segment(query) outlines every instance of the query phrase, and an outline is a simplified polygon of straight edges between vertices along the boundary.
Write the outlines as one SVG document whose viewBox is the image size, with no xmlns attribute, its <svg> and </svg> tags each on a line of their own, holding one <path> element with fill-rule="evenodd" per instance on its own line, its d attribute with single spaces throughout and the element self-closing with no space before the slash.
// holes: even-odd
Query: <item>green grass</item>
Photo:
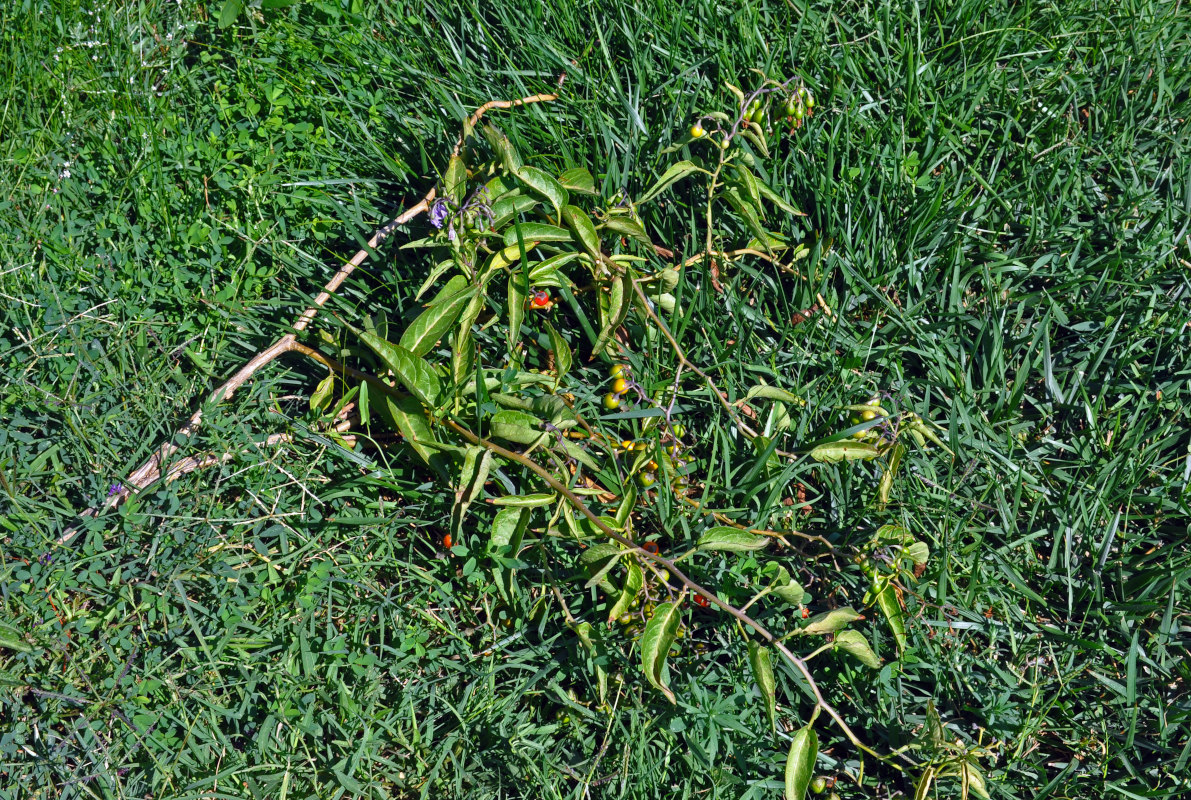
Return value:
<svg viewBox="0 0 1191 800">
<path fill-rule="evenodd" d="M 647 189 L 696 114 L 732 104 L 722 82 L 801 74 L 816 91 L 818 114 L 765 163 L 766 177 L 808 215 L 770 223 L 811 248 L 800 280 L 753 260 L 724 266 L 719 294 L 700 265 L 683 271 L 673 325 L 687 351 L 734 400 L 762 380 L 806 397 L 782 443 L 790 449 L 848 426 L 839 409 L 879 393 L 939 424 L 956 456 L 912 449 L 887 509 L 877 511 L 874 464 L 763 463 L 698 383 L 684 382 L 683 420 L 694 437 L 708 505 L 748 524 L 780 526 L 794 485 L 806 485 L 812 510 L 794 523 L 847 551 L 893 521 L 931 545 L 932 560 L 908 597 L 910 647 L 901 659 L 876 611 L 860 627 L 887 662 L 878 672 L 829 655 L 813 662 L 823 689 L 865 741 L 885 753 L 910 740 L 935 704 L 953 739 L 998 744 L 982 763 L 994 798 L 1185 797 L 1191 751 L 1188 603 L 1191 454 L 1190 17 L 1177 3 L 809 4 L 797 3 L 475 4 L 302 3 L 217 26 L 218 8 L 151 0 L 96 5 L 25 0 L 0 12 L 0 622 L 0 797 L 779 797 L 789 729 L 810 709 L 794 672 L 778 668 L 780 735 L 770 735 L 736 627 L 708 612 L 694 617 L 706 654 L 686 650 L 670 665 L 677 707 L 645 685 L 630 647 L 611 653 L 626 678 L 604 712 L 578 638 L 526 593 L 519 608 L 502 608 L 483 562 L 439 554 L 454 492 L 386 450 L 349 450 L 319 431 L 306 399 L 323 374 L 298 359 L 276 362 L 208 418 L 182 452 L 241 454 L 98 516 L 67 546 L 56 539 L 199 407 L 207 393 L 279 334 L 359 242 L 435 184 L 465 114 L 485 101 L 563 88 L 559 101 L 492 116 L 534 165 L 590 168 L 604 197 Z M 343 321 L 412 319 L 428 260 L 387 245 L 328 306 Z M 862 603 L 868 579 L 846 559 L 836 567 L 787 550 L 782 556 L 822 607 Z M 701 248 L 699 193 L 683 189 L 641 211 L 656 240 L 688 256 Z M 842 798 L 913 796 L 915 777 L 866 759 L 864 786 L 840 779 Z M 674 354 L 643 334 L 631 358 L 643 385 L 673 382 Z M 830 726 L 820 725 L 820 773 L 855 771 L 859 754 Z M 659 499 L 648 518 L 676 549 L 695 534 L 690 513 Z M 600 366 L 582 359 L 569 387 L 590 410 L 602 394 Z M 362 361 L 330 314 L 320 323 L 345 358 Z M 730 594 L 738 574 L 725 562 L 700 574 Z M 821 295 L 837 316 L 790 322 Z M 273 431 L 295 434 L 282 448 L 253 446 Z M 960 781 L 947 780 L 938 796 L 960 796 Z M 426 234 L 418 219 L 397 240 Z M 592 606 L 572 583 L 574 608 Z M 478 555 L 479 529 L 462 546 Z"/>
</svg>

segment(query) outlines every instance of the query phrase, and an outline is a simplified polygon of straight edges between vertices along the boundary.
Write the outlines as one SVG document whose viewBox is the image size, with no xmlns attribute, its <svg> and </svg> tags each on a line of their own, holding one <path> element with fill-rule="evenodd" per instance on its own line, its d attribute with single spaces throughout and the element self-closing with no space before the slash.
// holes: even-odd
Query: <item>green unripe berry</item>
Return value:
<svg viewBox="0 0 1191 800">
<path fill-rule="evenodd" d="M 821 794 L 827 789 L 827 782 L 825 777 L 820 775 L 821 776 L 815 776 L 811 782 L 809 787 L 814 794 Z"/>
</svg>

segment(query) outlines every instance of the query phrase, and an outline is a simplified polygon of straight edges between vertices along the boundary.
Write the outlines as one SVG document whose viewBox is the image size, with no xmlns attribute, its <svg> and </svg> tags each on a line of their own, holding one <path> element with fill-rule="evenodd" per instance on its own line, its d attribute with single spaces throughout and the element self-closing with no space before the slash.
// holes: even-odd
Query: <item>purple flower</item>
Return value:
<svg viewBox="0 0 1191 800">
<path fill-rule="evenodd" d="M 111 485 L 108 490 L 107 495 L 109 497 L 111 497 L 122 492 L 123 492 L 124 488 L 121 482 L 116 482 Z"/>
<path fill-rule="evenodd" d="M 430 223 L 440 230 L 451 213 L 446 198 L 439 198 L 433 204 L 430 210 Z"/>
</svg>

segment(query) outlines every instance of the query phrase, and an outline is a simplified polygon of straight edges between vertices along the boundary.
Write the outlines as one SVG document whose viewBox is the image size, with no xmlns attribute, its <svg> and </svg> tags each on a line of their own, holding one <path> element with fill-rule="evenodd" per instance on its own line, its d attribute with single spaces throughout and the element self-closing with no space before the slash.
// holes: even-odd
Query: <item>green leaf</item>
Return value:
<svg viewBox="0 0 1191 800">
<path fill-rule="evenodd" d="M 396 397 L 387 393 L 379 394 L 380 400 L 379 407 L 382 415 L 392 428 L 400 432 L 410 447 L 426 464 L 430 466 L 443 478 L 447 477 L 446 466 L 449 459 L 433 445 L 437 444 L 437 440 L 421 402 L 413 396 Z"/>
<path fill-rule="evenodd" d="M 770 399 L 788 403 L 794 405 L 805 406 L 807 401 L 786 390 L 763 384 L 752 387 L 748 392 L 746 396 L 746 400 L 750 400 L 755 398 Z"/>
<path fill-rule="evenodd" d="M 335 374 L 331 374 L 322 379 L 310 397 L 310 407 L 313 413 L 322 413 L 329 405 L 332 396 L 335 379 Z"/>
<path fill-rule="evenodd" d="M 750 533 L 730 526 L 716 526 L 709 529 L 701 535 L 697 543 L 698 549 L 713 551 L 743 552 L 758 550 L 767 547 L 770 541 L 768 537 Z"/>
<path fill-rule="evenodd" d="M 647 202 L 654 198 L 678 181 L 696 172 L 705 171 L 689 160 L 684 160 L 671 165 L 645 194 L 638 200 L 639 204 Z"/>
<path fill-rule="evenodd" d="M 491 451 L 474 444 L 466 449 L 452 508 L 451 521 L 451 531 L 456 541 L 460 540 L 463 521 L 469 506 L 480 492 L 487 478 L 492 459 Z"/>
<path fill-rule="evenodd" d="M 904 621 L 904 615 L 893 584 L 887 583 L 876 595 L 877 604 L 888 622 L 898 647 L 899 653 L 903 653 L 907 645 L 907 639 Z"/>
<path fill-rule="evenodd" d="M 452 155 L 446 172 L 443 177 L 443 196 L 451 199 L 456 208 L 462 206 L 466 193 L 467 170 L 463 160 L 459 155 Z"/>
<path fill-rule="evenodd" d="M 737 184 L 733 184 L 726 187 L 721 195 L 744 220 L 753 235 L 763 242 L 767 242 L 767 233 L 758 216 L 758 209 L 742 194 Z"/>
<path fill-rule="evenodd" d="M 906 548 L 906 555 L 917 565 L 923 565 L 927 563 L 929 559 L 929 547 L 926 543 L 919 541 L 915 541 Z"/>
<path fill-rule="evenodd" d="M 528 211 L 537 206 L 540 201 L 536 198 L 522 193 L 518 189 L 493 202 L 491 209 L 493 213 L 493 219 L 492 223 L 493 229 L 499 229 L 515 216 Z"/>
<path fill-rule="evenodd" d="M 494 505 L 504 507 L 527 507 L 529 508 L 547 506 L 554 502 L 558 496 L 553 493 L 535 493 L 535 494 L 503 496 L 489 501 Z"/>
<path fill-rule="evenodd" d="M 489 276 L 520 261 L 521 257 L 521 248 L 515 244 L 496 252 L 485 266 L 481 276 L 482 280 L 487 280 Z M 536 246 L 536 242 L 524 240 L 524 248 L 527 253 Z"/>
<path fill-rule="evenodd" d="M 556 179 L 541 169 L 531 166 L 523 166 L 516 171 L 516 176 L 532 189 L 546 198 L 554 207 L 557 217 L 561 218 L 562 209 L 567 205 L 569 198 L 567 191 Z"/>
<path fill-rule="evenodd" d="M 785 769 L 785 800 L 804 800 L 807 789 L 812 779 L 818 751 L 817 733 L 809 725 L 795 732 L 792 738 Z"/>
<path fill-rule="evenodd" d="M 554 354 L 554 363 L 559 385 L 570 369 L 573 362 L 573 355 L 569 346 L 564 338 L 548 320 L 544 324 L 551 343 L 551 349 Z"/>
<path fill-rule="evenodd" d="M 893 481 L 902 458 L 906 451 L 905 446 L 899 441 L 892 447 L 890 456 L 880 478 L 878 486 L 878 510 L 883 510 L 888 503 L 891 495 Z"/>
<path fill-rule="evenodd" d="M 608 615 L 608 624 L 612 623 L 629 610 L 633 601 L 644 586 L 644 573 L 636 559 L 628 560 L 627 574 L 619 596 Z"/>
<path fill-rule="evenodd" d="M 745 100 L 745 95 L 741 89 L 730 83 L 725 82 L 724 85 L 736 98 L 739 105 L 743 107 Z"/>
<path fill-rule="evenodd" d="M 559 277 L 559 269 L 579 257 L 579 253 L 571 252 L 556 255 L 539 262 L 532 264 L 530 271 L 530 284 L 534 286 L 562 286 L 566 276 Z"/>
<path fill-rule="evenodd" d="M 420 357 L 426 355 L 457 321 L 464 308 L 478 292 L 478 287 L 470 287 L 459 290 L 458 284 L 466 284 L 463 276 L 459 275 L 452 278 L 426 309 L 410 325 L 403 333 L 398 344 L 415 356 Z M 455 289 L 454 294 L 448 294 L 450 289 Z"/>
<path fill-rule="evenodd" d="M 365 331 L 356 331 L 361 341 L 380 357 L 385 366 L 394 373 L 400 383 L 426 406 L 434 407 L 441 393 L 441 382 L 431 366 L 423 359 L 416 356 L 404 347 L 392 343 L 372 333 Z"/>
<path fill-rule="evenodd" d="M 522 163 L 519 155 L 507 137 L 493 125 L 489 124 L 484 127 L 484 135 L 489 144 L 498 155 L 504 168 L 509 172 L 516 173 L 521 169 Z"/>
<path fill-rule="evenodd" d="M 24 641 L 24 636 L 20 630 L 12 626 L 6 624 L 0 623 L 0 648 L 5 648 L 24 653 L 32 652 L 33 648 Z"/>
<path fill-rule="evenodd" d="M 536 417 L 523 411 L 504 409 L 494 414 L 490 421 L 490 430 L 493 437 L 525 445 L 538 445 L 550 435 L 542 430 L 542 421 Z"/>
<path fill-rule="evenodd" d="M 461 385 L 471 375 L 474 358 L 474 340 L 472 332 L 472 327 L 484 305 L 485 295 L 481 292 L 473 296 L 470 302 L 461 315 L 453 339 L 451 366 L 453 383 L 457 386 Z"/>
<path fill-rule="evenodd" d="M 629 275 L 617 277 L 612 282 L 607 311 L 604 315 L 604 326 L 593 349 L 594 354 L 602 352 L 609 343 L 616 331 L 623 323 L 631 306 L 632 290 Z"/>
<path fill-rule="evenodd" d="M 984 777 L 979 768 L 974 764 L 969 761 L 964 761 L 961 768 L 962 772 L 962 778 L 969 791 L 973 793 L 984 800 L 989 800 L 990 796 L 988 792 Z"/>
<path fill-rule="evenodd" d="M 565 229 L 551 224 L 532 222 L 523 222 L 516 226 L 511 226 L 504 235 L 504 243 L 506 247 L 515 246 L 517 242 L 517 228 L 520 228 L 522 239 L 527 243 L 531 241 L 542 242 L 568 242 L 572 240 L 571 232 Z"/>
<path fill-rule="evenodd" d="M 559 183 L 567 189 L 585 194 L 597 195 L 593 176 L 587 169 L 579 167 L 566 170 L 558 176 Z"/>
<path fill-rule="evenodd" d="M 880 661 L 863 635 L 857 631 L 851 630 L 843 630 L 836 634 L 833 643 L 835 649 L 842 650 L 850 654 L 867 666 L 874 669 L 880 669 Z"/>
<path fill-rule="evenodd" d="M 589 588 L 594 585 L 605 583 L 604 577 L 616 564 L 626 551 L 618 545 L 612 544 L 600 544 L 589 548 L 581 554 L 579 560 L 586 570 L 589 578 L 585 584 L 585 588 Z"/>
<path fill-rule="evenodd" d="M 806 626 L 795 632 L 805 635 L 821 635 L 834 632 L 839 630 L 852 622 L 863 618 L 863 616 L 850 607 L 845 606 L 821 613 L 811 618 Z"/>
<path fill-rule="evenodd" d="M 601 257 L 600 242 L 594 225 L 588 215 L 581 209 L 573 205 L 568 205 L 563 210 L 563 220 L 570 228 L 579 242 L 587 252 L 598 263 Z"/>
<path fill-rule="evenodd" d="M 509 273 L 507 289 L 507 303 L 508 325 L 506 336 L 510 364 L 515 368 L 522 367 L 521 329 L 525 314 L 525 306 L 528 298 L 527 277 L 522 271 L 516 270 Z"/>
<path fill-rule="evenodd" d="M 769 158 L 769 151 L 764 131 L 758 124 L 749 122 L 740 129 L 740 133 L 744 138 L 755 146 L 762 157 Z"/>
<path fill-rule="evenodd" d="M 602 225 L 602 229 L 616 232 L 623 235 L 631 237 L 647 247 L 652 248 L 653 242 L 639 223 L 626 216 L 610 216 L 605 219 Z"/>
<path fill-rule="evenodd" d="M 771 727 L 771 731 L 776 729 L 776 696 L 775 692 L 776 686 L 771 660 L 771 654 L 768 648 L 754 641 L 748 641 L 748 656 L 753 675 L 765 703 L 766 714 Z"/>
<path fill-rule="evenodd" d="M 680 617 L 678 604 L 669 602 L 657 606 L 653 615 L 647 623 L 641 641 L 642 663 L 646 678 L 653 686 L 663 693 L 670 702 L 676 705 L 676 699 L 674 694 L 664 681 L 662 673 L 667 658 L 678 631 Z"/>
<path fill-rule="evenodd" d="M 509 554 L 513 557 L 520 548 L 524 533 L 527 528 L 532 515 L 532 509 L 527 506 L 501 508 L 495 516 L 489 543 L 491 552 L 496 552 L 501 548 L 509 547 Z"/>
<path fill-rule="evenodd" d="M 223 29 L 234 23 L 243 10 L 245 5 L 244 0 L 225 0 L 221 10 L 218 22 L 218 28 Z"/>
<path fill-rule="evenodd" d="M 761 204 L 761 199 L 758 187 L 759 181 L 753 173 L 744 164 L 735 164 L 735 169 L 740 181 L 740 186 L 744 188 L 746 195 L 753 206 L 757 209 L 759 216 L 763 217 L 763 210 Z M 769 237 L 765 236 L 763 240 L 766 244 L 766 248 L 768 249 L 767 241 Z"/>
<path fill-rule="evenodd" d="M 761 195 L 787 213 L 796 216 L 806 216 L 806 214 L 785 200 L 770 187 L 762 181 L 757 180 L 756 185 L 758 190 Z"/>
<path fill-rule="evenodd" d="M 816 461 L 828 463 L 837 463 L 844 460 L 871 459 L 878 457 L 881 453 L 875 446 L 867 442 L 847 441 L 837 441 L 821 444 L 812 449 L 809 454 Z"/>
</svg>

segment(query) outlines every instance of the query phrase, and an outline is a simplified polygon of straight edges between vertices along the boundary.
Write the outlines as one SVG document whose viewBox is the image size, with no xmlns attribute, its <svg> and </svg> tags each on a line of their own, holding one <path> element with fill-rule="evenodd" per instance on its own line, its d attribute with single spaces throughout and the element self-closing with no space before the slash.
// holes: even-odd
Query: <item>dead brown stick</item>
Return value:
<svg viewBox="0 0 1191 800">
<path fill-rule="evenodd" d="M 311 351 L 297 343 L 297 334 L 303 332 L 330 298 L 359 265 L 400 226 L 428 210 L 436 195 L 436 189 L 432 187 L 422 199 L 375 232 L 365 247 L 339 268 L 310 306 L 297 317 L 292 326 L 293 330 L 254 356 L 231 377 L 211 393 L 208 402 L 212 404 L 227 400 L 261 368 L 285 353 L 295 351 L 309 356 Z M 117 505 L 133 494 L 162 479 L 164 467 L 167 476 L 174 475 L 174 469 L 165 467 L 179 448 L 172 442 L 178 438 L 191 436 L 201 424 L 203 413 L 200 408 L 183 424 L 171 440 L 161 444 L 150 457 L 130 474 L 101 505 L 89 508 L 80 514 L 80 518 L 96 517 L 103 509 Z M 538 94 L 510 101 L 490 101 L 479 107 L 467 120 L 452 152 L 454 156 L 460 154 L 467 135 L 486 112 L 493 109 L 504 109 L 558 99 L 555 94 Z M 79 525 L 72 525 L 56 540 L 60 545 L 68 542 L 78 533 Z"/>
</svg>

